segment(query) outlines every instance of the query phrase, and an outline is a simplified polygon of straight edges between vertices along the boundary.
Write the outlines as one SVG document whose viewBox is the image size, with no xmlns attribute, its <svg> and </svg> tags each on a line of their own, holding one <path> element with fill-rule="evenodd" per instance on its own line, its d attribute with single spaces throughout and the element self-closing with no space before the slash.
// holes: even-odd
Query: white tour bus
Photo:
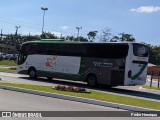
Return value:
<svg viewBox="0 0 160 120">
<path fill-rule="evenodd" d="M 102 84 L 110 86 L 121 86 L 144 85 L 146 82 L 147 71 L 148 57 L 148 46 L 139 43 L 127 42 L 123 42 L 121 43 L 117 42 L 101 43 L 73 42 L 53 40 L 38 40 L 36 41 L 31 41 L 23 43 L 21 47 L 19 52 L 19 56 L 17 64 L 17 72 L 21 74 L 27 74 L 31 77 L 29 78 L 46 77 L 49 79 L 56 78 L 60 78 L 70 80 L 76 80 L 83 81 L 87 82 L 89 86 L 97 86 L 98 84 Z"/>
</svg>

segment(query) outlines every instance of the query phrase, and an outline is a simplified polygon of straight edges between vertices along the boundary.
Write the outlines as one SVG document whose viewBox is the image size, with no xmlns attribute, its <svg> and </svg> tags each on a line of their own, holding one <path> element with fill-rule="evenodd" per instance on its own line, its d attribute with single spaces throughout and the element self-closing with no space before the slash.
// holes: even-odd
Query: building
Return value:
<svg viewBox="0 0 160 120">
<path fill-rule="evenodd" d="M 158 75 L 160 71 L 160 66 L 159 65 L 155 65 L 150 63 L 148 63 L 148 69 L 147 74 L 150 75 L 152 74 L 152 71 L 154 75 Z"/>
</svg>

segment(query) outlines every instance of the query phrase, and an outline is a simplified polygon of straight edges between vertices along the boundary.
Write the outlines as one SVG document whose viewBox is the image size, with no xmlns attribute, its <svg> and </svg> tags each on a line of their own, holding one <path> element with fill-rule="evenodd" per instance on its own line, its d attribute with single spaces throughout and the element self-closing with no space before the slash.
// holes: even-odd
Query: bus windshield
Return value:
<svg viewBox="0 0 160 120">
<path fill-rule="evenodd" d="M 148 57 L 148 47 L 144 45 L 135 43 L 133 45 L 133 53 L 135 56 L 142 57 Z"/>
</svg>

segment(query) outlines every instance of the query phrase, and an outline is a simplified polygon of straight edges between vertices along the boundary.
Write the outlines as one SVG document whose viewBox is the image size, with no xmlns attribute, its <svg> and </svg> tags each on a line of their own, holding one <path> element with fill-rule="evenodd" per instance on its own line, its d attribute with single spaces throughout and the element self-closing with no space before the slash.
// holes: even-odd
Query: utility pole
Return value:
<svg viewBox="0 0 160 120">
<path fill-rule="evenodd" d="M 62 28 L 61 30 L 60 38 L 61 40 L 63 35 L 62 32 Z"/>
<path fill-rule="evenodd" d="M 78 31 L 77 36 L 78 41 L 79 39 L 79 30 L 83 28 L 81 27 L 76 27 L 76 28 Z"/>
<path fill-rule="evenodd" d="M 31 40 L 30 33 L 29 31 L 29 42 Z"/>
<path fill-rule="evenodd" d="M 0 46 L 1 52 L 0 50 L 1 54 L 1 58 L 2 58 L 2 54 L 3 48 L 0 44 Z M 1 29 L 1 39 L 0 43 L 2 43 L 2 36 L 3 34 L 2 33 L 3 29 Z M 1 81 L 1 77 L 0 79 Z"/>
<path fill-rule="evenodd" d="M 18 43 L 18 29 L 22 26 L 15 26 L 16 30 L 15 35 L 16 39 L 15 44 L 15 50 Z M 11 36 L 12 36 L 12 35 L 11 34 Z"/>
<path fill-rule="evenodd" d="M 41 10 L 43 10 L 43 18 L 42 31 L 42 36 L 44 33 L 44 21 L 45 11 L 49 10 L 47 9 L 49 8 L 45 8 L 41 7 Z"/>
<path fill-rule="evenodd" d="M 1 40 L 2 42 L 2 38 L 3 34 L 2 33 L 3 29 L 1 29 Z"/>
<path fill-rule="evenodd" d="M 15 26 L 16 29 L 15 36 L 19 35 L 16 33 L 18 33 L 18 29 L 22 26 Z"/>
</svg>

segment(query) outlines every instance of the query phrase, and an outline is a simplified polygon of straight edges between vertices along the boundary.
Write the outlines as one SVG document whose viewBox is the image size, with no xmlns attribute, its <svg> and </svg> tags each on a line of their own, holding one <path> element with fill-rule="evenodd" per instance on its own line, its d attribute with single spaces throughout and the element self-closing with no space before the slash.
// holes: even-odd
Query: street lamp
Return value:
<svg viewBox="0 0 160 120">
<path fill-rule="evenodd" d="M 44 32 L 44 21 L 45 11 L 47 11 L 49 9 L 47 8 L 40 7 L 42 8 L 40 9 L 44 11 L 43 14 L 43 18 L 42 31 L 42 35 Z"/>
<path fill-rule="evenodd" d="M 3 34 L 2 33 L 3 29 L 1 29 L 1 41 L 2 43 L 2 38 Z"/>
<path fill-rule="evenodd" d="M 15 26 L 16 29 L 15 36 L 19 35 L 18 34 L 18 29 L 22 26 Z"/>
<path fill-rule="evenodd" d="M 77 39 L 79 39 L 79 30 L 83 28 L 81 27 L 76 27 L 76 28 L 78 31 L 77 35 Z"/>
</svg>

